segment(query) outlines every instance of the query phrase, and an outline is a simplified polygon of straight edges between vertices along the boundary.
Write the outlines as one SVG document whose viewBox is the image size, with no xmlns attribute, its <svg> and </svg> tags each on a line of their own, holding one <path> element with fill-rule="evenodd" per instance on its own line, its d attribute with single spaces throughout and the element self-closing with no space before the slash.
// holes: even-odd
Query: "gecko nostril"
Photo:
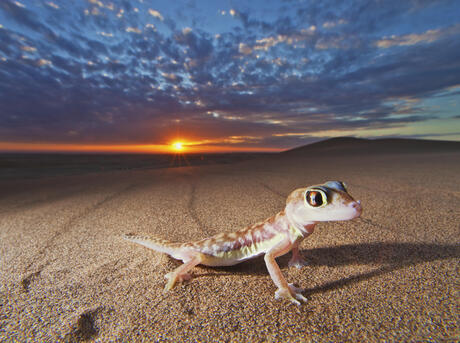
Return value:
<svg viewBox="0 0 460 343">
<path fill-rule="evenodd" d="M 361 209 L 361 202 L 359 201 L 354 202 L 352 203 L 352 207 L 355 209 Z"/>
</svg>

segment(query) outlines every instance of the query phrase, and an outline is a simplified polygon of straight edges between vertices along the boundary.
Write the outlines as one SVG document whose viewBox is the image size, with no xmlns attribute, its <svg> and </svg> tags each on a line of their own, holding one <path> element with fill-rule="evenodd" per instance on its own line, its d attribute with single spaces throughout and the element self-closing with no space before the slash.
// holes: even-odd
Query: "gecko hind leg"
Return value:
<svg viewBox="0 0 460 343">
<path fill-rule="evenodd" d="M 288 264 L 289 267 L 293 267 L 293 266 L 299 269 L 300 269 L 305 266 L 308 265 L 308 261 L 305 260 L 301 255 L 299 251 L 298 246 L 294 246 L 292 250 L 292 256 Z"/>
<path fill-rule="evenodd" d="M 171 290 L 177 282 L 182 282 L 190 279 L 191 275 L 187 272 L 194 267 L 202 262 L 203 258 L 202 253 L 198 253 L 188 261 L 171 272 L 165 275 L 165 277 L 168 281 L 165 286 L 164 292 Z"/>
</svg>

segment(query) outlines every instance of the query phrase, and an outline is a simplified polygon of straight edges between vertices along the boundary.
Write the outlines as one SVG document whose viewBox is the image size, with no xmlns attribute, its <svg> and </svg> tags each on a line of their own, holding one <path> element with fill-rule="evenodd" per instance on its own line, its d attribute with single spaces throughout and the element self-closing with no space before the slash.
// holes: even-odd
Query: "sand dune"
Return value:
<svg viewBox="0 0 460 343">
<path fill-rule="evenodd" d="M 324 153 L 343 154 L 341 153 L 350 154 L 356 153 L 363 154 L 386 154 L 409 153 L 448 152 L 446 151 L 456 152 L 460 152 L 460 142 L 450 141 L 428 140 L 394 138 L 380 139 L 368 139 L 349 137 L 339 137 L 330 139 L 292 149 L 282 153 L 286 155 L 293 154 L 320 154 Z"/>
<path fill-rule="evenodd" d="M 459 339 L 458 307 L 459 259 L 460 151 L 456 148 L 438 146 L 435 151 L 418 147 L 405 149 L 402 141 L 379 142 L 379 153 L 364 153 L 361 145 L 369 142 L 327 142 L 316 155 L 307 147 L 282 154 L 231 164 L 164 169 L 117 171 L 0 182 L 0 279 L 0 341 L 7 341 L 180 341 L 455 341 Z M 158 236 L 174 241 L 187 241 L 238 229 L 269 217 L 283 208 L 287 194 L 295 188 L 334 179 L 346 181 L 353 197 L 362 200 L 364 211 L 361 219 L 345 222 L 319 224 L 314 234 L 301 245 L 302 254 L 311 263 L 300 270 L 286 266 L 290 255 L 280 257 L 278 261 L 286 278 L 304 289 L 309 302 L 299 307 L 274 299 L 275 288 L 261 258 L 232 267 L 222 268 L 196 267 L 193 279 L 163 295 L 164 275 L 179 264 L 166 256 L 122 240 L 120 236 L 128 232 Z M 327 149 L 343 152 L 328 154 Z"/>
</svg>

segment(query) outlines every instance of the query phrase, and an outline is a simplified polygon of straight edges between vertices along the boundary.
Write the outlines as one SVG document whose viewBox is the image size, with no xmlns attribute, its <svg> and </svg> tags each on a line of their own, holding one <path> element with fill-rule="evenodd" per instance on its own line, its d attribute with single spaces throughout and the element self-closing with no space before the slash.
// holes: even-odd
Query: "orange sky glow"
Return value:
<svg viewBox="0 0 460 343">
<path fill-rule="evenodd" d="M 135 145 L 131 144 L 127 145 L 116 144 L 112 145 L 104 144 L 78 144 L 20 143 L 0 142 L 0 151 L 7 152 L 46 152 L 51 153 L 55 152 L 62 153 L 142 153 L 163 154 L 186 153 L 218 153 L 241 152 L 278 152 L 284 150 L 276 148 L 268 148 L 241 146 L 217 145 L 204 144 L 200 142 L 189 142 L 182 140 L 175 140 L 168 144 L 143 144 Z M 182 145 L 178 150 L 178 143 Z"/>
</svg>

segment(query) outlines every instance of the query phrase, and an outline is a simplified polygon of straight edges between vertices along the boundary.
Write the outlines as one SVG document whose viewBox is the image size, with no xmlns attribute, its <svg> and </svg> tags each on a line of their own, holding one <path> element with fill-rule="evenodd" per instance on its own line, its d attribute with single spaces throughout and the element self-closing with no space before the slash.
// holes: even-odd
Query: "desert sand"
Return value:
<svg viewBox="0 0 460 343">
<path fill-rule="evenodd" d="M 147 170 L 114 171 L 0 181 L 0 341 L 74 342 L 85 341 L 199 341 L 230 342 L 412 341 L 454 342 L 460 339 L 459 317 L 460 197 L 460 150 L 439 148 L 429 151 L 412 147 L 382 146 L 373 153 L 373 147 L 358 147 L 351 142 L 352 148 L 334 151 L 334 144 L 315 151 L 301 150 L 231 164 Z M 298 307 L 287 302 L 274 299 L 275 286 L 269 276 L 262 257 L 227 268 L 195 267 L 192 279 L 163 294 L 164 275 L 180 264 L 167 256 L 123 240 L 120 236 L 125 233 L 152 235 L 180 242 L 200 239 L 221 232 L 231 232 L 264 219 L 283 209 L 286 196 L 295 188 L 321 183 L 328 180 L 345 180 L 352 196 L 362 202 L 364 211 L 360 219 L 344 222 L 319 223 L 313 235 L 302 243 L 301 252 L 310 264 L 302 269 L 288 268 L 289 254 L 277 259 L 286 279 L 305 289 L 308 302 Z"/>
</svg>

